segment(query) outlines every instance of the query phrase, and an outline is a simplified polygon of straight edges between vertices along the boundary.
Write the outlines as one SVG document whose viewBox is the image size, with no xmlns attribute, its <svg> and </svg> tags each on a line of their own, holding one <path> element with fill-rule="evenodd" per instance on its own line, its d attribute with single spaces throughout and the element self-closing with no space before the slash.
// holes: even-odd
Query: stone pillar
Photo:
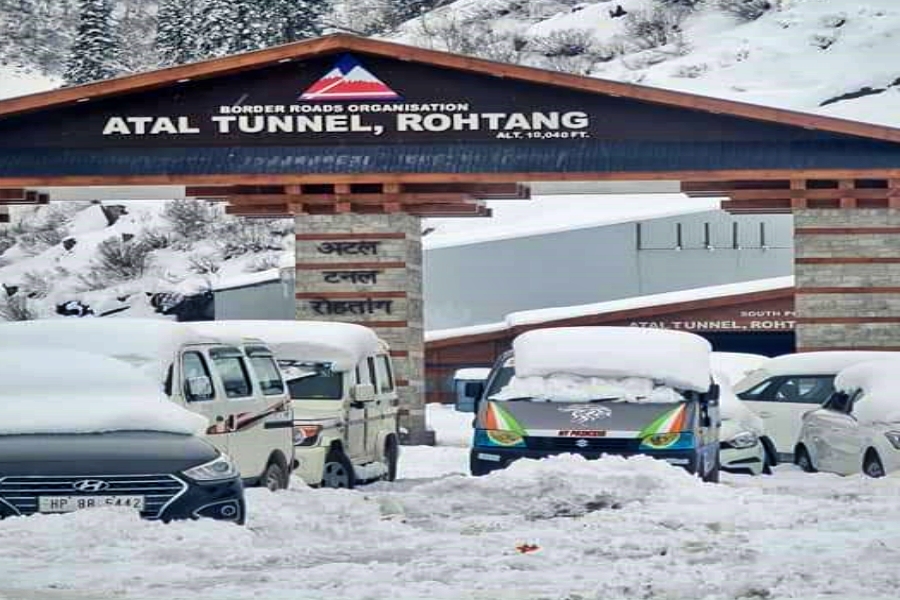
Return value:
<svg viewBox="0 0 900 600">
<path fill-rule="evenodd" d="M 434 444 L 434 433 L 426 428 L 424 401 L 424 316 L 422 282 L 421 218 L 402 213 L 380 214 L 339 213 L 324 215 L 297 215 L 296 220 L 296 316 L 298 320 L 325 320 L 358 323 L 372 328 L 390 345 L 400 401 L 400 427 L 407 432 L 402 439 L 407 444 Z"/>
<path fill-rule="evenodd" d="M 900 350 L 900 210 L 892 208 L 847 208 L 843 209 L 803 209 L 794 211 L 797 332 L 797 351 L 851 349 Z"/>
</svg>

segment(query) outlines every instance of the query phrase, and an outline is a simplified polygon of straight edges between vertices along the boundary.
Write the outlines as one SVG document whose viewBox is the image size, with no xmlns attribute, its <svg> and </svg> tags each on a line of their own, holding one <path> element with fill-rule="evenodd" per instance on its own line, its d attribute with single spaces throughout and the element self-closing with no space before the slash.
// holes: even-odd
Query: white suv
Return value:
<svg viewBox="0 0 900 600">
<path fill-rule="evenodd" d="M 900 386 L 900 358 L 858 364 L 840 372 L 835 381 L 836 390 L 823 406 L 804 414 L 799 440 L 795 450 L 795 463 L 807 472 L 823 471 L 845 475 L 863 473 L 872 477 L 880 477 L 900 468 L 900 404 L 897 400 L 897 391 Z"/>
</svg>

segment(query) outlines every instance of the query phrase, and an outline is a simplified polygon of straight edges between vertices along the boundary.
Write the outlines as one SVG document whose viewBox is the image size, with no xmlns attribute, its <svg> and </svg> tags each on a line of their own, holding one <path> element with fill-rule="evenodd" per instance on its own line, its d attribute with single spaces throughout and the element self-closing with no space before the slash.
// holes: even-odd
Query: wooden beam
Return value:
<svg viewBox="0 0 900 600">
<path fill-rule="evenodd" d="M 19 188 L 17 189 L 0 189 L 0 201 L 24 201 L 26 192 L 24 189 Z"/>
<path fill-rule="evenodd" d="M 278 194 L 235 195 L 228 196 L 229 203 L 236 206 L 266 205 L 280 203 L 296 203 L 329 205 L 341 202 L 357 204 L 368 204 L 381 205 L 385 203 L 416 204 L 438 204 L 445 203 L 452 204 L 475 200 L 471 195 L 458 193 L 412 194 L 408 193 L 392 194 L 362 194 L 349 192 L 337 194 L 302 194 L 298 195 Z"/>
</svg>

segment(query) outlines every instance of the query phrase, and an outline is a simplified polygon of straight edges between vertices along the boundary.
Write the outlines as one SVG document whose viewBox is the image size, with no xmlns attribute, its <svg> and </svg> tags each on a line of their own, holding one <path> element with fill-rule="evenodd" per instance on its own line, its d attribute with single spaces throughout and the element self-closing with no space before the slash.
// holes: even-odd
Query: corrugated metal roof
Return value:
<svg viewBox="0 0 900 600">
<path fill-rule="evenodd" d="M 759 142 L 694 142 L 574 141 L 543 144 L 487 143 L 310 147 L 260 146 L 197 148 L 44 149 L 0 150 L 0 177 L 122 175 L 310 174 L 425 173 L 600 172 L 635 172 L 692 170 L 781 169 L 856 169 L 900 168 L 900 146 L 885 142 L 848 139 L 829 141 Z"/>
</svg>

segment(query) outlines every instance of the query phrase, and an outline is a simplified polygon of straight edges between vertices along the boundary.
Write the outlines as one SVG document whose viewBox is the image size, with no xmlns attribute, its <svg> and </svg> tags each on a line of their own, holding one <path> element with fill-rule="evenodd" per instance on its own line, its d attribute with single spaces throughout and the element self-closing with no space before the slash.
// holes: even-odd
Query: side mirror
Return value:
<svg viewBox="0 0 900 600">
<path fill-rule="evenodd" d="M 462 382 L 458 381 L 456 387 L 456 396 L 455 409 L 460 412 L 474 413 L 476 410 L 476 405 L 484 389 L 484 382 Z"/>
<path fill-rule="evenodd" d="M 469 398 L 475 399 L 479 398 L 482 394 L 484 390 L 485 386 L 483 382 L 466 382 L 464 389 L 464 395 Z"/>
<path fill-rule="evenodd" d="M 205 376 L 193 377 L 186 380 L 187 391 L 189 396 L 188 401 L 204 400 L 209 399 L 213 397 L 213 387 L 210 378 Z"/>
<path fill-rule="evenodd" d="M 354 402 L 363 403 L 370 402 L 375 399 L 375 387 L 371 384 L 358 384 L 352 388 L 352 398 Z"/>
</svg>

